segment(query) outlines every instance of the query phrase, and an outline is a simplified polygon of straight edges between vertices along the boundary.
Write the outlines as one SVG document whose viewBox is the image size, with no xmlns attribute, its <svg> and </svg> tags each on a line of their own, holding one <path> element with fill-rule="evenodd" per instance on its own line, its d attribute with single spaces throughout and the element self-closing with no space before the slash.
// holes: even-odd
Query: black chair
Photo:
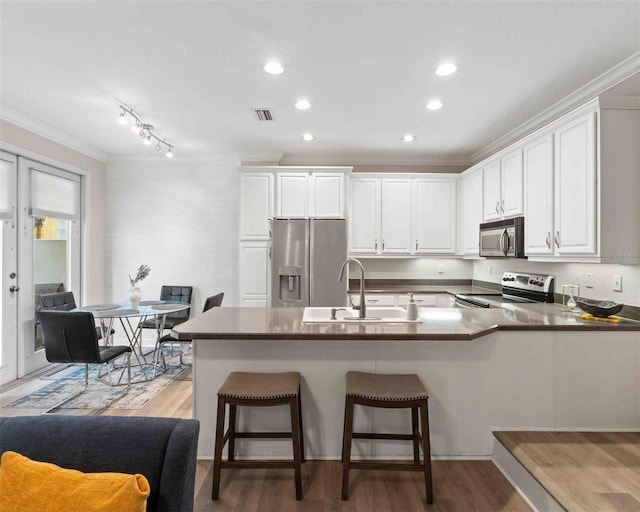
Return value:
<svg viewBox="0 0 640 512">
<path fill-rule="evenodd" d="M 170 334 L 160 337 L 156 344 L 154 355 L 154 376 L 155 378 L 158 361 L 158 353 L 162 359 L 163 368 L 166 370 L 166 363 L 164 355 L 164 348 L 165 344 L 190 344 L 192 341 L 181 341 L 177 339 Z M 203 308 L 203 313 L 214 307 L 220 307 L 223 301 L 224 296 L 224 292 L 208 297 L 205 301 Z M 184 365 L 182 358 L 182 350 L 180 353 L 180 363 Z"/>
<path fill-rule="evenodd" d="M 76 302 L 72 291 L 66 291 L 62 292 L 39 295 L 40 307 L 40 311 L 45 310 L 66 311 L 70 311 L 77 308 Z M 95 327 L 98 339 L 102 339 L 102 329 L 97 326 Z M 115 330 L 111 329 L 110 335 L 115 334 Z"/>
<path fill-rule="evenodd" d="M 170 286 L 164 285 L 161 287 L 160 300 L 181 302 L 191 304 L 193 288 L 192 286 Z M 175 313 L 167 314 L 165 318 L 164 329 L 171 329 L 175 326 L 188 320 L 190 315 L 190 309 L 186 309 Z M 155 319 L 149 319 L 142 322 L 141 328 L 152 329 L 158 329 L 158 324 Z"/>
<path fill-rule="evenodd" d="M 45 354 L 48 361 L 54 363 L 84 363 L 84 388 L 79 392 L 63 400 L 47 410 L 45 414 L 53 411 L 86 391 L 88 387 L 88 364 L 106 364 L 110 385 L 112 386 L 110 363 L 119 357 L 126 354 L 126 363 L 123 367 L 118 382 L 122 379 L 125 369 L 128 373 L 127 387 L 124 392 L 111 401 L 109 405 L 126 394 L 129 390 L 131 382 L 130 360 L 131 350 L 130 346 L 115 346 L 103 347 L 98 344 L 98 337 L 96 332 L 94 316 L 91 312 L 73 312 L 49 310 L 44 310 L 39 313 L 44 340 Z M 99 370 L 98 379 L 104 383 Z"/>
</svg>

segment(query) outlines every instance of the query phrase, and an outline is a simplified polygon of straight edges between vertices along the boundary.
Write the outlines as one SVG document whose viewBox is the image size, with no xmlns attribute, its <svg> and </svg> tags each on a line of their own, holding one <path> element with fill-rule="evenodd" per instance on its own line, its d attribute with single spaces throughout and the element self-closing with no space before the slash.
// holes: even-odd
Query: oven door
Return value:
<svg viewBox="0 0 640 512">
<path fill-rule="evenodd" d="M 486 308 L 490 308 L 489 304 L 483 301 L 479 300 L 475 300 L 469 296 L 461 295 L 455 295 L 454 307 L 457 308 L 467 309 Z"/>
</svg>

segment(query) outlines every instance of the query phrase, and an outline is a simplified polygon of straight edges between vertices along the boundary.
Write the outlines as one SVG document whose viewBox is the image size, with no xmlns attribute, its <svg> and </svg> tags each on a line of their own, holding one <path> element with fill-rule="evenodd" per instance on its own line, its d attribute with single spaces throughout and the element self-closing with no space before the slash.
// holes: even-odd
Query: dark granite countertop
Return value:
<svg viewBox="0 0 640 512">
<path fill-rule="evenodd" d="M 424 322 L 416 324 L 386 323 L 348 323 L 342 322 L 302 323 L 303 308 L 248 308 L 228 307 L 214 308 L 174 328 L 173 333 L 181 340 L 200 339 L 328 340 L 473 340 L 498 330 L 607 331 L 637 331 L 640 341 L 640 322 L 624 319 L 619 323 L 582 320 L 579 314 L 568 312 L 559 304 L 526 304 L 500 308 L 482 309 L 419 308 L 419 314 Z"/>
</svg>

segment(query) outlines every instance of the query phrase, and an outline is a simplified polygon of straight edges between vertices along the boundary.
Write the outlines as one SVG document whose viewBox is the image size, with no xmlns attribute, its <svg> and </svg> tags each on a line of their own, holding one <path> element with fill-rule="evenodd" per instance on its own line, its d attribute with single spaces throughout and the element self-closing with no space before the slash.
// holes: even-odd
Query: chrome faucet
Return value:
<svg viewBox="0 0 640 512">
<path fill-rule="evenodd" d="M 365 288 L 365 273 L 364 268 L 360 261 L 356 258 L 348 257 L 343 263 L 340 272 L 338 280 L 342 281 L 344 277 L 344 271 L 349 262 L 353 262 L 356 263 L 360 270 L 360 286 L 359 295 L 360 299 L 359 312 L 359 319 L 362 320 L 366 318 Z"/>
</svg>

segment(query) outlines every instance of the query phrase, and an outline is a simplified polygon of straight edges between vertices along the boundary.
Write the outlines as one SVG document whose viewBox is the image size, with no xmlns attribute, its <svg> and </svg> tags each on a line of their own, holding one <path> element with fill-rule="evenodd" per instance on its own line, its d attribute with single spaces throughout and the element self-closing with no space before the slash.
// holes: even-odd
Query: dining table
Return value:
<svg viewBox="0 0 640 512">
<path fill-rule="evenodd" d="M 147 375 L 146 367 L 154 367 L 158 363 L 156 353 L 159 346 L 158 342 L 163 333 L 167 316 L 190 308 L 190 304 L 184 302 L 168 300 L 147 300 L 135 305 L 128 301 L 124 301 L 108 304 L 98 304 L 78 307 L 73 311 L 88 311 L 93 313 L 95 319 L 99 321 L 104 340 L 108 344 L 112 344 L 113 325 L 116 319 L 120 322 L 132 352 L 140 368 L 144 381 L 152 380 L 155 375 L 153 371 L 150 379 Z M 151 363 L 147 361 L 142 345 L 143 323 L 148 319 L 154 319 L 156 338 L 153 359 Z"/>
</svg>

